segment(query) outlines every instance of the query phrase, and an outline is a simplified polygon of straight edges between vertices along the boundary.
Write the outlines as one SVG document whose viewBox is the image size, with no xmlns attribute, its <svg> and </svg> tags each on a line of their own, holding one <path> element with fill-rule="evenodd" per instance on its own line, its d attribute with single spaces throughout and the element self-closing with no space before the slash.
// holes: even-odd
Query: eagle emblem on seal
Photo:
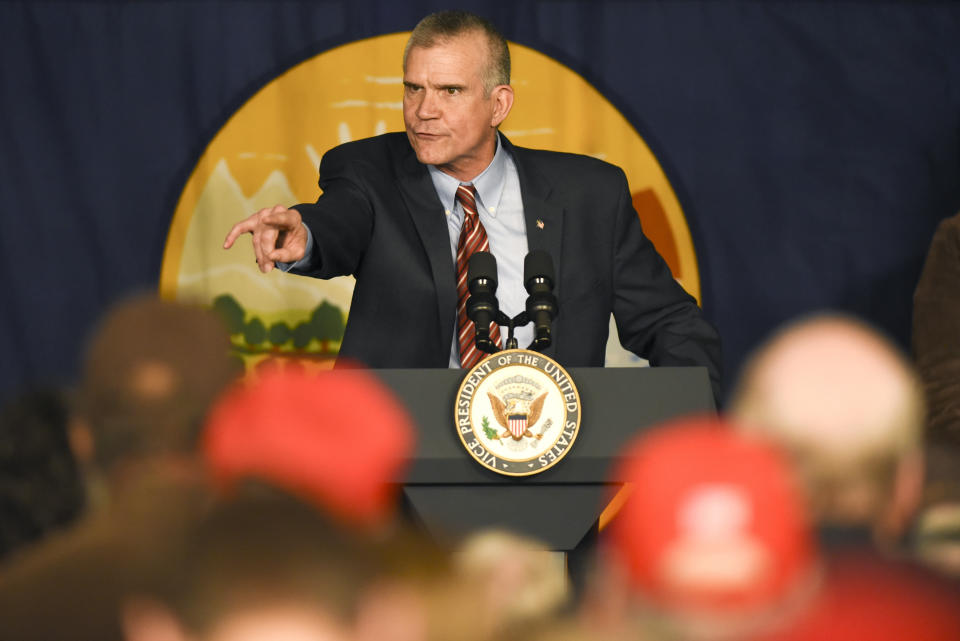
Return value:
<svg viewBox="0 0 960 641">
<path fill-rule="evenodd" d="M 502 393 L 502 397 L 489 391 L 488 396 L 495 419 L 506 430 L 497 436 L 497 440 L 511 438 L 518 442 L 524 438 L 541 438 L 542 434 L 533 434 L 530 429 L 539 421 L 548 393 L 538 394 L 541 387 L 528 379 L 518 376 L 504 381 L 495 387 Z"/>
</svg>

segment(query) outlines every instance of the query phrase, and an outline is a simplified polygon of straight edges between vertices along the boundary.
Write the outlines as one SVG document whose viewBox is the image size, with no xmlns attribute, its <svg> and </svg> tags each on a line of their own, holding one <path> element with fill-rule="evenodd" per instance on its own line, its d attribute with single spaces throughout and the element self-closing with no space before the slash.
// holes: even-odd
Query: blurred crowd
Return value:
<svg viewBox="0 0 960 641">
<path fill-rule="evenodd" d="M 401 480 L 414 452 L 417 429 L 402 402 L 370 371 L 358 368 L 323 371 L 267 365 L 244 377 L 219 318 L 207 310 L 140 295 L 109 311 L 89 342 L 81 378 L 71 391 L 34 391 L 13 401 L 0 417 L 0 640 L 255 641 L 611 640 L 750 641 L 853 639 L 960 640 L 960 440 L 960 291 L 960 216 L 941 225 L 916 294 L 914 347 L 909 357 L 872 327 L 854 318 L 829 313 L 798 319 L 767 338 L 746 364 L 723 412 L 645 426 L 612 463 L 609 499 L 617 495 L 620 508 L 598 535 L 585 576 L 570 580 L 562 555 L 517 533 L 495 530 L 430 536 L 403 500 Z"/>
</svg>

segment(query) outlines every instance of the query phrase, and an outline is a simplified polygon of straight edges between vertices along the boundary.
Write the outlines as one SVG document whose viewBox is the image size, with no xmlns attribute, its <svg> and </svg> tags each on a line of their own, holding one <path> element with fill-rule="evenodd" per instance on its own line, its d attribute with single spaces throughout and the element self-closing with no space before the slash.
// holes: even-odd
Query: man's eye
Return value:
<svg viewBox="0 0 960 641">
<path fill-rule="evenodd" d="M 460 88 L 458 87 L 447 87 L 445 92 L 449 95 L 456 95 L 460 93 Z"/>
</svg>

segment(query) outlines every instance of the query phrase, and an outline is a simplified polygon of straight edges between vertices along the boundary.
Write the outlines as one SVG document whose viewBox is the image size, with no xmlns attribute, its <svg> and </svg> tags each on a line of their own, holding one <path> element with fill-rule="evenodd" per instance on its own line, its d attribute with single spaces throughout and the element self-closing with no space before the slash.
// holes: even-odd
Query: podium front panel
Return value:
<svg viewBox="0 0 960 641">
<path fill-rule="evenodd" d="M 477 463 L 464 448 L 458 436 L 454 412 L 455 397 L 466 372 L 447 369 L 394 369 L 375 372 L 407 405 L 419 430 L 414 458 L 404 478 L 399 479 L 409 506 L 425 527 L 434 534 L 458 535 L 489 527 L 501 527 L 539 539 L 555 550 L 572 550 L 599 517 L 620 479 L 610 478 L 611 469 L 630 439 L 652 425 L 680 416 L 715 411 L 710 383 L 705 367 L 665 368 L 571 368 L 567 370 L 579 390 L 582 416 L 579 433 L 566 458 L 537 476 L 512 477 L 496 474 Z"/>
</svg>

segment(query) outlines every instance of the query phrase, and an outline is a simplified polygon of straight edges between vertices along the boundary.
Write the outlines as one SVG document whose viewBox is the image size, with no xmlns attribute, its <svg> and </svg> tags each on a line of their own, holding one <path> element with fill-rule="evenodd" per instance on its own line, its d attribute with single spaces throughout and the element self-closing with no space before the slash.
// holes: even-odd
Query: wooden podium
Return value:
<svg viewBox="0 0 960 641">
<path fill-rule="evenodd" d="M 419 429 L 414 459 L 403 482 L 405 499 L 415 518 L 432 534 L 440 537 L 464 534 L 481 528 L 500 527 L 538 539 L 556 551 L 572 551 L 597 520 L 616 489 L 617 480 L 608 477 L 626 442 L 643 429 L 673 417 L 714 411 L 714 403 L 706 368 L 659 367 L 655 368 L 567 368 L 580 393 L 582 417 L 579 435 L 566 457 L 555 466 L 532 477 L 507 477 L 491 472 L 474 461 L 459 441 L 455 427 L 454 400 L 465 371 L 445 369 L 398 369 L 376 370 L 376 374 L 406 403 Z"/>
</svg>

